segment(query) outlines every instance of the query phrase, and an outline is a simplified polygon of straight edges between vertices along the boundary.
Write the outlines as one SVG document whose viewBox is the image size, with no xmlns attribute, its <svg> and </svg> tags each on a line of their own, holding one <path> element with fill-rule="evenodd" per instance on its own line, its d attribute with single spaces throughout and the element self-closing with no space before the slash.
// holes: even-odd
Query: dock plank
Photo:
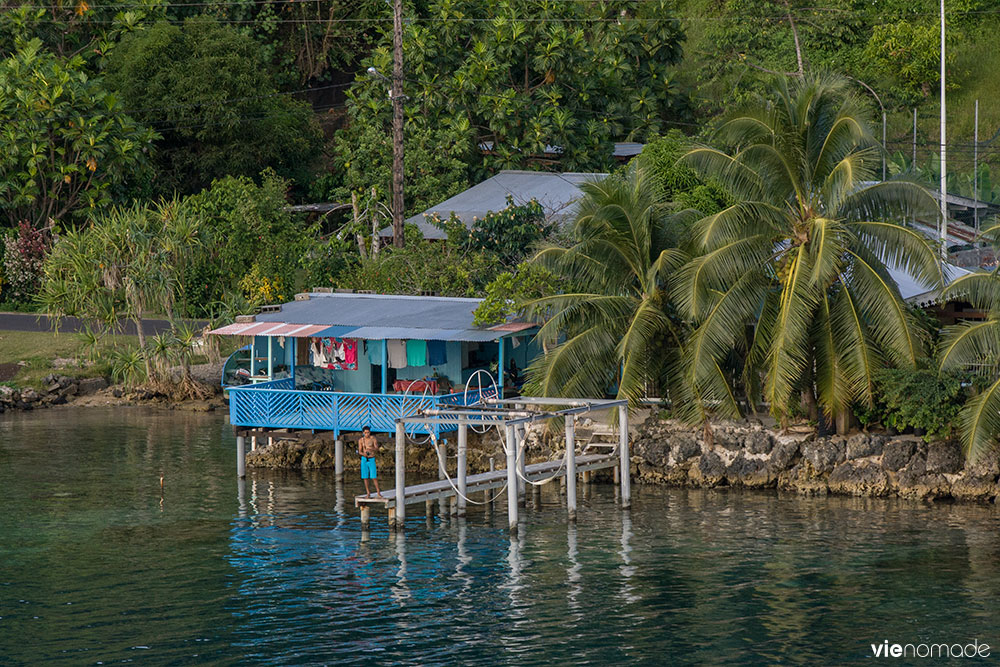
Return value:
<svg viewBox="0 0 1000 667">
<path fill-rule="evenodd" d="M 456 492 L 447 479 L 404 487 L 404 502 L 406 505 L 455 496 Z M 491 471 L 467 476 L 466 481 L 466 489 L 469 494 L 503 487 L 507 481 L 507 469 Z M 554 460 L 525 466 L 525 477 L 532 481 L 539 481 L 556 475 L 556 479 L 565 475 L 565 468 L 562 460 Z M 610 468 L 618 464 L 617 454 L 586 454 L 576 456 L 577 473 Z M 396 505 L 395 489 L 388 489 L 369 497 L 360 495 L 355 498 L 355 506 L 382 506 L 393 509 Z"/>
</svg>

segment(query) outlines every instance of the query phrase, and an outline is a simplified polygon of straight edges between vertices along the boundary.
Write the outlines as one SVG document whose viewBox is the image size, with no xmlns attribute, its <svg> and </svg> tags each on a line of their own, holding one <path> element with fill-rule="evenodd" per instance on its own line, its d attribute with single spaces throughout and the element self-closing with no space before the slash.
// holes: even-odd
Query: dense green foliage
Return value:
<svg viewBox="0 0 1000 667">
<path fill-rule="evenodd" d="M 961 378 L 952 373 L 939 374 L 936 370 L 895 368 L 879 370 L 874 376 L 873 392 L 875 399 L 871 405 L 860 407 L 857 412 L 860 421 L 865 424 L 880 423 L 899 432 L 909 429 L 919 429 L 927 440 L 942 439 L 951 436 L 966 397 Z"/>
<path fill-rule="evenodd" d="M 287 178 L 306 176 L 317 151 L 319 135 L 308 105 L 280 93 L 268 72 L 259 44 L 236 28 L 207 18 L 196 18 L 178 25 L 162 21 L 144 30 L 128 34 L 108 58 L 108 83 L 138 118 L 158 128 L 163 137 L 156 145 L 157 178 L 154 189 L 161 194 L 196 192 L 225 175 L 254 177 L 267 166 Z"/>
<path fill-rule="evenodd" d="M 210 313 L 216 303 L 227 299 L 239 291 L 251 304 L 274 303 L 294 295 L 298 263 L 316 239 L 315 231 L 306 228 L 292 215 L 285 211 L 287 182 L 271 172 L 264 172 L 259 186 L 247 177 L 226 177 L 212 183 L 212 187 L 184 200 L 185 209 L 199 220 L 202 248 L 183 268 L 179 283 L 178 298 L 188 316 L 204 316 Z"/>
<path fill-rule="evenodd" d="M 671 78 L 670 67 L 680 61 L 682 32 L 665 2 L 531 2 L 527 0 L 436 0 L 423 10 L 429 20 L 408 22 L 404 29 L 406 115 L 407 131 L 422 135 L 462 137 L 447 149 L 416 158 L 421 170 L 430 174 L 450 174 L 452 161 L 464 153 L 468 174 L 479 180 L 487 172 L 502 168 L 547 167 L 570 171 L 606 170 L 611 164 L 612 143 L 617 139 L 643 140 L 662 130 L 670 120 L 684 113 L 684 97 Z M 340 164 L 381 164 L 386 152 L 383 143 L 371 140 L 370 127 L 388 128 L 391 109 L 384 82 L 361 74 L 350 92 L 350 124 L 339 136 L 335 148 Z M 389 32 L 365 63 L 386 75 L 392 70 Z M 388 185 L 384 177 L 360 183 L 343 181 L 341 187 Z M 437 197 L 443 199 L 451 180 L 445 179 Z"/>
<path fill-rule="evenodd" d="M 683 163 L 681 159 L 691 147 L 691 141 L 677 130 L 671 130 L 665 134 L 650 141 L 643 147 L 641 155 L 643 162 L 663 190 L 660 194 L 664 201 L 673 203 L 676 207 L 695 209 L 706 215 L 715 213 L 731 203 L 731 197 L 716 181 L 703 179 L 695 170 Z"/>
<path fill-rule="evenodd" d="M 148 146 L 155 135 L 121 111 L 122 105 L 104 86 L 101 80 L 88 76 L 82 56 L 63 59 L 46 51 L 38 38 L 22 45 L 0 63 L 0 207 L 11 221 L 27 220 L 39 227 L 53 221 L 78 219 L 82 212 L 89 213 L 111 203 L 111 187 L 145 166 Z"/>
</svg>

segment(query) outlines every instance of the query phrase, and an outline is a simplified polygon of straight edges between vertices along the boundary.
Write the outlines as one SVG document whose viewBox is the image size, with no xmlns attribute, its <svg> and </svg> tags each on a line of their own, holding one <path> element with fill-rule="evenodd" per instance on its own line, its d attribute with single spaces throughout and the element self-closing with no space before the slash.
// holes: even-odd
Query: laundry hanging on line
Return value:
<svg viewBox="0 0 1000 667">
<path fill-rule="evenodd" d="M 407 367 L 407 350 L 405 340 L 393 339 L 387 341 L 389 367 L 398 369 Z"/>
<path fill-rule="evenodd" d="M 322 368 L 340 370 L 358 370 L 358 343 L 356 339 L 321 338 L 323 339 L 313 339 L 310 347 L 312 355 L 312 362 L 314 366 Z"/>
<path fill-rule="evenodd" d="M 420 340 L 406 340 L 406 351 L 407 365 L 418 367 L 427 365 L 427 346 L 426 341 Z"/>
<path fill-rule="evenodd" d="M 445 341 L 439 340 L 429 340 L 427 343 L 427 365 L 432 366 L 438 366 L 447 364 L 447 345 Z"/>
</svg>

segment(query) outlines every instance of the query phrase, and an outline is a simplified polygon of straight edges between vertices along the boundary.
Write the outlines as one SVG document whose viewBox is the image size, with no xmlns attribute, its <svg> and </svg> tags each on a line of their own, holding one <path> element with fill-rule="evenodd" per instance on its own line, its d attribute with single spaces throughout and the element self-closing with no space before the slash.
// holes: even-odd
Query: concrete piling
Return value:
<svg viewBox="0 0 1000 667">
<path fill-rule="evenodd" d="M 575 447 L 575 416 L 571 415 L 566 418 L 565 426 L 566 430 L 566 448 L 565 452 L 566 460 L 566 474 L 565 479 L 568 519 L 575 522 L 577 515 L 577 481 Z"/>
<path fill-rule="evenodd" d="M 506 426 L 507 485 L 508 515 L 508 522 L 509 530 L 512 534 L 516 534 L 518 526 L 518 480 L 516 475 L 517 457 L 517 442 L 513 426 Z"/>
<path fill-rule="evenodd" d="M 466 420 L 463 416 L 459 421 L 458 429 L 457 458 L 457 487 L 458 491 L 456 516 L 464 517 L 466 515 L 467 503 L 467 451 L 468 429 Z"/>
<path fill-rule="evenodd" d="M 237 472 L 239 478 L 245 478 L 246 472 L 246 445 L 244 436 L 237 436 L 236 440 L 237 442 Z"/>
<path fill-rule="evenodd" d="M 335 441 L 335 481 L 342 481 L 344 477 L 344 441 L 339 436 Z"/>
</svg>

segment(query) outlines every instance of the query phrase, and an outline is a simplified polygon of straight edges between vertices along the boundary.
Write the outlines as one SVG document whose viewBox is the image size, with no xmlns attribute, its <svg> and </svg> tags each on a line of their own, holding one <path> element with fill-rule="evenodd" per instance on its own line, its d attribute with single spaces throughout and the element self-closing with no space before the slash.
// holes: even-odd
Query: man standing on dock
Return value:
<svg viewBox="0 0 1000 667">
<path fill-rule="evenodd" d="M 366 491 L 366 497 L 370 498 L 369 479 L 373 481 L 375 485 L 377 495 L 381 495 L 377 479 L 377 474 L 375 457 L 381 446 L 376 438 L 372 435 L 369 427 L 365 426 L 362 432 L 362 436 L 358 442 L 358 450 L 361 460 L 361 477 L 364 483 Z"/>
</svg>

